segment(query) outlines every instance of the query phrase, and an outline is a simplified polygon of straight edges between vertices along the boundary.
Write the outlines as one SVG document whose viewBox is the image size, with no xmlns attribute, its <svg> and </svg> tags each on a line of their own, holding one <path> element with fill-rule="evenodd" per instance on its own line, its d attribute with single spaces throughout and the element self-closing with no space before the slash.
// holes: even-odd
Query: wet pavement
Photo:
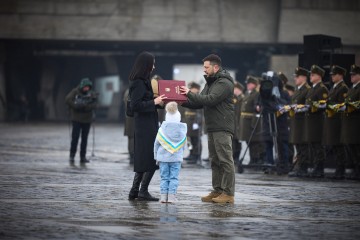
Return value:
<svg viewBox="0 0 360 240">
<path fill-rule="evenodd" d="M 219 238 L 230 239 L 360 239 L 360 182 L 345 180 L 341 181 L 298 179 L 252 172 L 236 175 L 236 189 L 235 204 L 222 204 L 202 203 L 199 198 L 211 190 L 211 173 L 209 169 L 192 166 L 186 166 L 181 170 L 177 204 L 161 204 L 157 202 L 129 202 L 127 196 L 133 175 L 132 168 L 128 163 L 127 148 L 127 138 L 123 136 L 123 127 L 118 124 L 100 124 L 96 126 L 95 150 L 92 155 L 92 135 L 89 136 L 88 156 L 92 162 L 81 167 L 77 158 L 74 166 L 68 163 L 69 135 L 69 126 L 63 123 L 31 124 L 10 124 L 0 123 L 0 239 L 215 239 Z M 157 171 L 150 187 L 150 192 L 159 196 L 159 174 Z"/>
</svg>

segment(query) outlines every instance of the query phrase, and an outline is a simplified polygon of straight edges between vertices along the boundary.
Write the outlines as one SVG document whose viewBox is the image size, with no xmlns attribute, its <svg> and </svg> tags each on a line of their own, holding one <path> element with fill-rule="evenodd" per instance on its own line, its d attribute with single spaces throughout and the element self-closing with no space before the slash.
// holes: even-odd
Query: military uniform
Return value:
<svg viewBox="0 0 360 240">
<path fill-rule="evenodd" d="M 240 140 L 240 123 L 241 107 L 244 96 L 245 95 L 241 94 L 238 96 L 234 95 L 233 99 L 234 107 L 235 126 L 235 130 L 234 134 L 232 147 L 233 151 L 233 155 L 234 163 L 238 163 L 242 147 Z M 244 91 L 244 86 L 236 81 L 234 88 L 238 88 L 242 91 Z"/>
<path fill-rule="evenodd" d="M 345 145 L 350 157 L 352 165 L 353 165 L 354 169 L 353 173 L 351 177 L 358 180 L 360 179 L 360 125 L 360 110 L 352 109 L 348 107 L 348 110 L 343 114 L 342 118 L 341 133 L 340 142 Z M 347 96 L 344 102 L 351 103 L 360 101 L 360 82 L 354 84 L 348 91 Z M 356 74 L 360 74 L 360 67 L 352 64 L 350 73 L 351 75 Z"/>
<path fill-rule="evenodd" d="M 201 156 L 202 148 L 201 142 L 203 117 L 203 113 L 201 109 L 186 109 L 184 112 L 184 121 L 187 125 L 187 137 L 189 138 L 191 145 L 190 153 L 190 157 L 194 158 L 195 160 L 199 160 Z"/>
<path fill-rule="evenodd" d="M 133 164 L 134 160 L 134 118 L 132 117 L 128 117 L 125 113 L 125 117 L 124 136 L 128 136 L 128 149 L 130 164 Z M 125 108 L 127 107 L 127 104 L 126 104 L 128 97 L 129 93 L 129 89 L 127 89 L 124 94 L 124 98 Z M 126 113 L 126 109 L 125 110 Z"/>
<path fill-rule="evenodd" d="M 294 171 L 290 172 L 289 176 L 303 177 L 307 175 L 308 163 L 308 144 L 304 140 L 304 129 L 303 129 L 305 122 L 305 112 L 295 112 L 295 114 L 290 114 L 290 131 L 289 142 L 295 145 L 296 151 L 297 152 L 296 157 L 296 163 Z M 302 85 L 297 87 L 294 94 L 291 98 L 291 103 L 297 105 L 305 105 L 306 100 L 306 96 L 311 88 L 306 82 Z M 309 72 L 305 69 L 299 67 L 295 69 L 295 75 L 300 75 L 307 76 Z"/>
<path fill-rule="evenodd" d="M 184 158 L 187 162 L 187 163 L 194 164 L 201 160 L 202 146 L 201 139 L 203 127 L 204 118 L 202 109 L 190 109 L 179 106 L 179 110 L 182 117 L 182 121 L 187 124 L 187 142 L 190 153 L 189 156 Z M 195 89 L 200 90 L 200 85 L 195 82 L 190 82 L 188 85 L 189 89 Z"/>
<path fill-rule="evenodd" d="M 321 81 L 318 83 L 309 90 L 306 96 L 306 104 L 310 105 L 311 109 L 305 114 L 305 132 L 304 141 L 309 143 L 311 153 L 311 157 L 309 158 L 313 160 L 314 168 L 311 177 L 324 177 L 324 164 L 325 154 L 323 146 L 321 145 L 323 129 L 323 124 L 324 112 L 320 109 L 314 106 L 314 102 L 318 102 L 322 100 L 326 101 L 328 97 L 328 90 L 324 84 Z M 311 73 L 315 73 L 323 77 L 326 71 L 315 65 L 311 66 Z"/>
<path fill-rule="evenodd" d="M 242 101 L 239 127 L 240 132 L 239 133 L 240 140 L 247 142 L 249 148 L 250 160 L 250 164 L 263 164 L 263 161 L 265 153 L 265 147 L 263 141 L 261 130 L 262 130 L 262 122 L 260 118 L 258 121 L 259 115 L 257 114 L 256 107 L 258 104 L 260 94 L 257 90 L 250 91 L 252 92 L 247 91 Z M 258 85 L 258 81 L 255 77 L 247 76 L 247 82 L 252 82 Z M 249 141 L 251 134 L 255 127 L 257 120 L 258 123 L 255 130 L 250 143 Z"/>
<path fill-rule="evenodd" d="M 344 146 L 340 144 L 341 128 L 338 126 L 341 126 L 341 113 L 333 112 L 327 108 L 324 120 L 323 137 L 322 141 L 323 145 L 327 147 L 327 153 L 331 152 L 335 155 L 336 161 L 336 167 L 335 178 L 343 179 L 345 175 L 345 151 Z M 336 84 L 330 89 L 327 103 L 328 107 L 332 105 L 344 103 L 348 91 L 348 87 L 343 80 Z M 341 74 L 339 75 L 345 76 L 346 70 L 343 68 L 335 65 L 331 67 L 330 75 Z"/>
</svg>

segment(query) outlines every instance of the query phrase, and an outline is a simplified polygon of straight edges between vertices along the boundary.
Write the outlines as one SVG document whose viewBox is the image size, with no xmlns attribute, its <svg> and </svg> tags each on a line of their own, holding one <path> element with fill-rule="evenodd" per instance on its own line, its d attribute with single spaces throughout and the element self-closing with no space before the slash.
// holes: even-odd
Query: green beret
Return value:
<svg viewBox="0 0 360 240">
<path fill-rule="evenodd" d="M 201 87 L 198 83 L 194 82 L 190 82 L 188 85 L 190 89 L 193 88 L 200 89 Z"/>
<path fill-rule="evenodd" d="M 297 67 L 296 69 L 295 67 L 294 76 L 298 76 L 302 75 L 303 76 L 307 76 L 309 75 L 309 71 L 306 69 L 301 67 Z"/>
<path fill-rule="evenodd" d="M 310 72 L 314 74 L 317 74 L 321 76 L 322 77 L 324 77 L 325 71 L 325 70 L 320 67 L 316 65 L 312 65 Z"/>
<path fill-rule="evenodd" d="M 330 75 L 334 75 L 339 74 L 345 76 L 346 74 L 346 69 L 341 67 L 337 65 L 333 65 L 331 68 L 330 73 Z"/>
<path fill-rule="evenodd" d="M 256 85 L 260 84 L 259 83 L 258 79 L 256 77 L 249 75 L 246 77 L 246 83 L 249 84 L 247 83 L 252 83 Z"/>
<path fill-rule="evenodd" d="M 353 64 L 350 69 L 350 74 L 352 75 L 356 74 L 360 74 L 360 67 L 354 64 Z"/>
<path fill-rule="evenodd" d="M 83 78 L 80 83 L 79 87 L 82 88 L 86 86 L 88 86 L 92 88 L 92 84 L 93 85 L 90 79 L 88 78 Z"/>
<path fill-rule="evenodd" d="M 243 92 L 245 88 L 241 83 L 240 83 L 236 81 L 234 83 L 234 88 L 237 88 L 242 90 Z"/>
<path fill-rule="evenodd" d="M 280 80 L 284 83 L 284 86 L 288 81 L 288 79 L 284 73 L 280 72 L 278 72 L 278 76 Z"/>
</svg>

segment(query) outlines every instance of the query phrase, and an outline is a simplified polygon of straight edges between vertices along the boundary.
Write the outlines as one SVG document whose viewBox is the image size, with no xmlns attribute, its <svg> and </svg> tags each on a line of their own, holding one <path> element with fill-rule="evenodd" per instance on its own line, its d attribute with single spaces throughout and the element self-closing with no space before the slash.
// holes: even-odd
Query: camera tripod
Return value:
<svg viewBox="0 0 360 240">
<path fill-rule="evenodd" d="M 271 112 L 267 113 L 266 113 L 268 121 L 270 135 L 272 139 L 274 145 L 275 151 L 274 160 L 275 164 L 279 162 L 279 155 L 277 138 L 278 134 L 277 124 L 276 117 L 275 113 Z M 245 156 L 250 145 L 258 125 L 260 120 L 263 115 L 264 118 L 263 107 L 260 112 L 260 115 L 256 121 L 255 125 L 250 135 L 249 139 L 247 143 L 247 146 L 244 153 L 242 157 L 239 161 L 237 168 L 237 172 L 239 173 L 243 173 L 244 171 L 245 166 L 242 164 L 244 160 Z M 267 163 L 268 164 L 252 165 L 254 167 L 264 167 L 266 171 L 268 171 L 275 167 L 276 165 L 271 164 Z"/>
</svg>

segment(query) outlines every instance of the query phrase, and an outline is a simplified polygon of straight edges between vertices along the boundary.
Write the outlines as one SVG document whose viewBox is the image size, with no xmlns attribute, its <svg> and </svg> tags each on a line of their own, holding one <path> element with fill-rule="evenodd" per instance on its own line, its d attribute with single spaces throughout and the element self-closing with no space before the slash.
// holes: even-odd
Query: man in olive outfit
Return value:
<svg viewBox="0 0 360 240">
<path fill-rule="evenodd" d="M 309 70 L 299 67 L 295 69 L 294 77 L 296 88 L 294 94 L 291 98 L 292 104 L 296 106 L 294 114 L 290 114 L 290 135 L 289 142 L 295 145 L 296 151 L 296 163 L 292 172 L 289 173 L 289 177 L 306 177 L 308 174 L 308 144 L 304 140 L 304 131 L 303 127 L 305 122 L 305 115 L 304 108 L 306 100 L 306 96 L 308 92 L 311 88 L 307 82 L 307 77 L 309 74 Z"/>
<path fill-rule="evenodd" d="M 241 111 L 239 123 L 239 139 L 246 142 L 248 146 L 249 150 L 250 160 L 249 165 L 258 164 L 263 164 L 265 157 L 265 145 L 263 140 L 262 131 L 262 126 L 260 118 L 261 116 L 257 110 L 259 102 L 260 94 L 257 89 L 259 84 L 259 80 L 254 76 L 248 75 L 246 78 L 246 90 L 241 106 Z M 250 142 L 250 137 L 253 131 L 254 131 L 253 135 Z"/>
<path fill-rule="evenodd" d="M 69 107 L 71 116 L 72 124 L 72 135 L 70 151 L 70 162 L 73 163 L 77 150 L 78 141 L 81 133 L 80 158 L 80 163 L 87 163 L 89 162 L 86 158 L 87 141 L 90 128 L 93 117 L 93 111 L 96 107 L 96 101 L 97 101 L 95 92 L 92 91 L 92 82 L 87 78 L 83 78 L 78 87 L 75 88 L 66 96 L 65 101 Z"/>
<path fill-rule="evenodd" d="M 311 154 L 311 159 L 313 160 L 314 168 L 309 177 L 320 178 L 324 177 L 324 168 L 325 152 L 323 146 L 321 145 L 323 129 L 324 111 L 320 106 L 321 101 L 327 102 L 328 94 L 328 90 L 324 84 L 323 85 L 322 78 L 324 77 L 325 71 L 320 67 L 316 65 L 312 65 L 310 72 L 310 80 L 312 84 L 312 88 L 308 92 L 306 96 L 306 104 L 312 107 L 305 115 L 305 132 L 304 141 L 309 143 Z"/>
<path fill-rule="evenodd" d="M 332 81 L 334 84 L 332 88 L 330 89 L 327 104 L 328 108 L 326 111 L 324 122 L 323 137 L 323 143 L 327 148 L 327 154 L 331 149 L 335 156 L 336 162 L 336 171 L 333 177 L 336 179 L 343 179 L 345 176 L 345 150 L 344 145 L 340 143 L 341 129 L 341 112 L 335 112 L 330 108 L 336 104 L 340 104 L 344 103 L 348 90 L 348 88 L 343 79 L 346 73 L 346 69 L 336 65 L 333 65 L 331 69 L 330 73 Z"/>
<path fill-rule="evenodd" d="M 208 138 L 209 158 L 211 162 L 213 191 L 200 199 L 204 202 L 227 203 L 234 203 L 235 179 L 235 172 L 232 148 L 232 140 L 235 126 L 234 121 L 234 110 L 233 97 L 234 81 L 228 72 L 221 67 L 221 60 L 219 56 L 212 54 L 203 59 L 206 84 L 200 94 L 194 94 L 186 87 L 181 87 L 181 92 L 187 95 L 188 102 L 183 104 L 184 107 L 195 108 L 203 108 L 206 127 L 208 134 Z"/>
<path fill-rule="evenodd" d="M 236 81 L 235 80 L 234 87 L 234 94 L 233 98 L 234 108 L 235 133 L 234 134 L 232 147 L 233 149 L 233 154 L 234 164 L 238 164 L 240 157 L 242 146 L 240 139 L 240 122 L 241 110 L 242 102 L 244 98 L 244 96 L 243 92 L 245 88 L 242 84 Z"/>
<path fill-rule="evenodd" d="M 345 102 L 347 106 L 346 110 L 343 114 L 341 132 L 341 143 L 345 145 L 350 159 L 351 164 L 349 165 L 353 167 L 353 171 L 349 177 L 349 179 L 360 180 L 360 124 L 360 66 L 352 65 L 350 71 L 352 86 L 349 90 L 346 97 Z"/>
<path fill-rule="evenodd" d="M 203 111 L 200 109 L 186 109 L 183 114 L 184 118 L 184 121 L 187 125 L 187 136 L 188 140 L 187 141 L 191 144 L 189 148 L 190 152 L 189 156 L 183 159 L 189 164 L 195 164 L 201 160 L 201 156 L 202 148 L 201 140 L 203 120 Z M 199 93 L 201 86 L 195 82 L 191 82 L 188 86 L 192 93 Z"/>
</svg>

